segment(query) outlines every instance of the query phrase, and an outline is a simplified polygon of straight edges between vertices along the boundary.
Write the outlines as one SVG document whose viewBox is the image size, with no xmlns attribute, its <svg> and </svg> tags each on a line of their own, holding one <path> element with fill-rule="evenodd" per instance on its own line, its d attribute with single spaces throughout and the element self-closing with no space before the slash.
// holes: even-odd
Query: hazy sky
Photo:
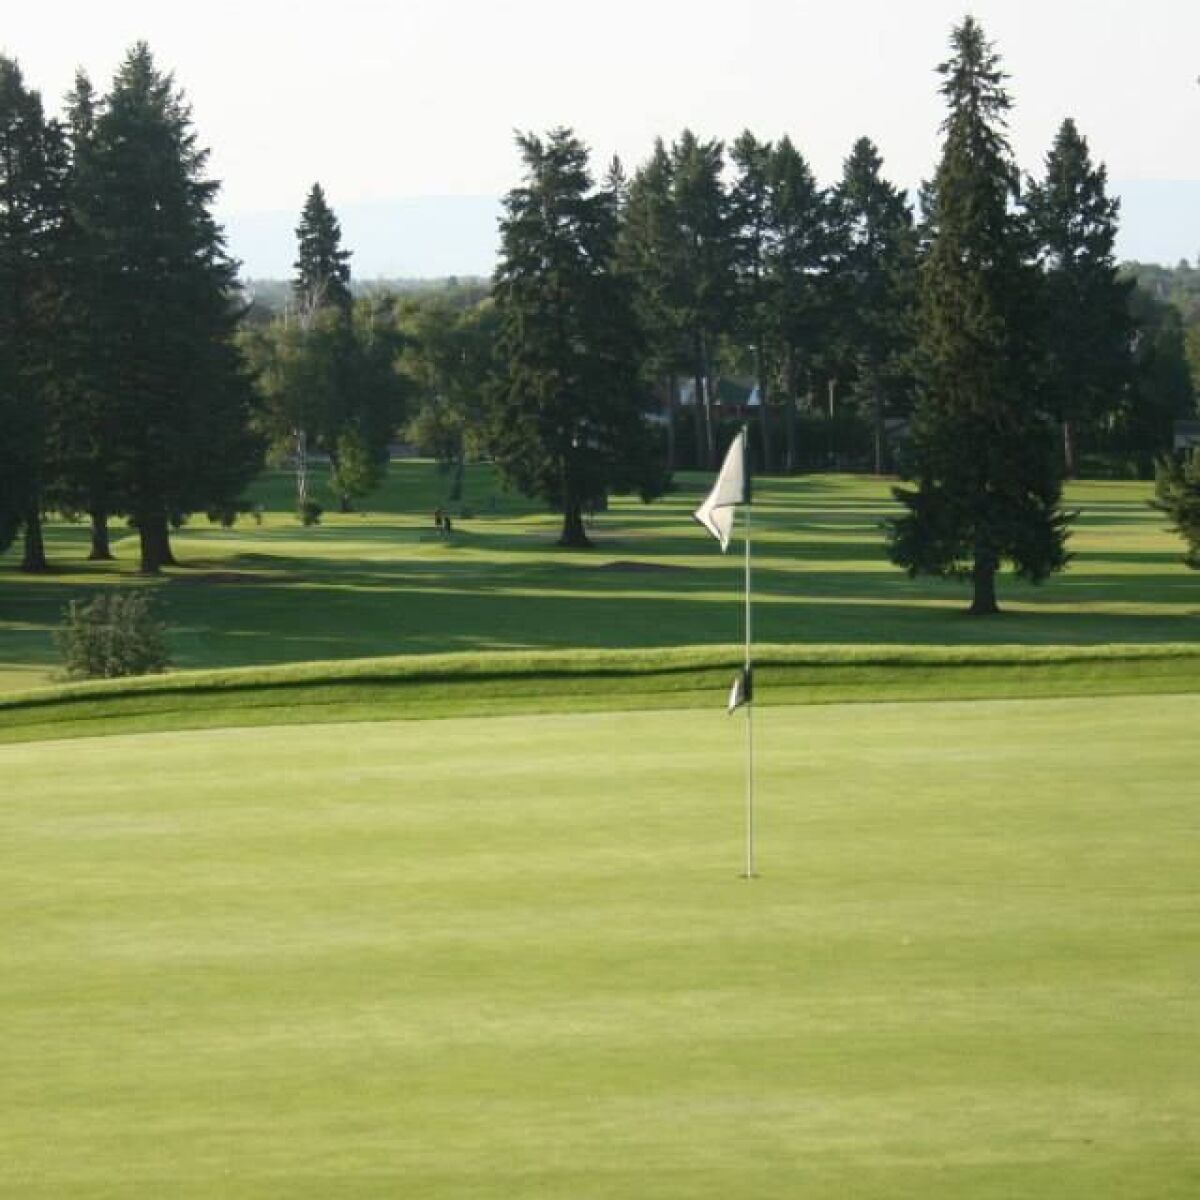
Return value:
<svg viewBox="0 0 1200 1200">
<path fill-rule="evenodd" d="M 512 185 L 519 173 L 511 131 L 571 124 L 603 161 L 618 152 L 631 168 L 646 156 L 656 133 L 671 139 L 684 127 L 729 140 L 747 126 L 766 139 L 789 133 L 825 183 L 833 182 L 852 140 L 866 132 L 881 147 L 888 176 L 909 187 L 931 172 L 942 112 L 934 68 L 945 55 L 948 31 L 968 10 L 975 13 L 1001 53 L 1016 104 L 1010 130 L 1022 167 L 1037 171 L 1062 117 L 1072 115 L 1114 180 L 1200 180 L 1200 1 L 1188 0 L 979 0 L 973 5 L 935 0 L 740 0 L 610 0 L 577 13 L 568 0 L 345 0 L 321 5 L 265 0 L 180 5 L 163 0 L 6 4 L 0 42 L 54 109 L 80 65 L 103 91 L 125 48 L 142 37 L 189 94 L 201 140 L 212 148 L 212 172 L 223 181 L 222 211 L 297 210 L 311 181 L 321 179 L 334 205 L 416 195 L 497 195 Z"/>
</svg>

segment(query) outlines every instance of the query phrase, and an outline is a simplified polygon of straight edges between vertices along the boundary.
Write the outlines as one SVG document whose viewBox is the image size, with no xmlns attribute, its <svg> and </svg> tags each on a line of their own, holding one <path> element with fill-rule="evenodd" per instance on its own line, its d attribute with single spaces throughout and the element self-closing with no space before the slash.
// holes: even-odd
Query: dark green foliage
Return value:
<svg viewBox="0 0 1200 1200">
<path fill-rule="evenodd" d="M 911 346 L 914 333 L 912 315 L 916 284 L 916 243 L 911 211 L 903 193 L 882 176 L 882 161 L 874 144 L 866 137 L 858 139 L 843 167 L 843 176 L 832 198 L 838 259 L 833 299 L 836 309 L 834 320 L 843 363 L 854 373 L 856 391 L 865 402 L 873 432 L 875 473 L 883 473 L 887 457 L 883 424 L 887 414 L 907 414 L 911 405 Z"/>
<path fill-rule="evenodd" d="M 49 481 L 45 467 L 46 445 L 55 381 L 57 317 L 62 303 L 58 293 L 65 205 L 66 143 L 59 126 L 45 119 L 39 94 L 26 87 L 18 64 L 0 55 L 0 551 L 9 546 L 21 524 L 27 531 L 23 566 L 30 571 L 46 568 L 41 539 L 41 511 Z"/>
<path fill-rule="evenodd" d="M 91 344 L 105 347 L 91 383 L 115 432 L 111 453 L 118 494 L 109 500 L 127 514 L 141 537 L 141 570 L 151 572 L 172 561 L 168 530 L 193 511 L 230 510 L 261 464 L 261 445 L 250 432 L 252 391 L 232 339 L 236 324 L 235 269 L 210 210 L 219 185 L 204 176 L 207 152 L 198 146 L 189 109 L 171 76 L 160 73 L 147 47 L 140 43 L 128 54 L 96 119 L 90 148 L 88 186 L 78 198 L 80 222 L 91 238 Z"/>
<path fill-rule="evenodd" d="M 164 627 L 155 617 L 151 598 L 142 591 L 112 590 L 96 594 L 89 602 L 71 601 L 65 612 L 63 625 L 55 636 L 67 674 L 73 678 L 111 678 L 164 672 L 169 663 Z"/>
<path fill-rule="evenodd" d="M 275 462 L 294 464 L 296 471 L 296 507 L 301 519 L 309 510 L 308 455 L 315 452 L 326 454 L 332 465 L 331 486 L 343 512 L 377 487 L 386 471 L 390 441 L 404 414 L 407 387 L 397 365 L 404 342 L 392 304 L 383 299 L 361 299 L 348 311 L 327 307 L 314 310 L 301 319 L 283 318 L 242 331 L 240 346 L 257 385 L 260 400 L 259 423 Z"/>
<path fill-rule="evenodd" d="M 332 307 L 348 313 L 351 305 L 349 251 L 342 249 L 340 223 L 327 202 L 320 183 L 314 183 L 306 199 L 296 231 L 299 254 L 294 265 L 297 273 L 293 283 L 293 291 L 302 314 L 324 307 Z"/>
<path fill-rule="evenodd" d="M 461 502 L 466 461 L 479 457 L 485 449 L 487 433 L 485 382 L 492 370 L 497 329 L 496 308 L 489 300 L 467 309 L 452 308 L 443 300 L 408 305 L 402 322 L 407 339 L 402 365 L 419 405 L 406 431 L 421 453 L 434 457 L 450 479 L 448 502 Z"/>
<path fill-rule="evenodd" d="M 1156 467 L 1156 498 L 1151 505 L 1168 516 L 1174 529 L 1181 534 L 1188 546 L 1183 560 L 1193 569 L 1200 569 L 1200 450 L 1192 450 L 1186 457 L 1160 460 Z"/>
<path fill-rule="evenodd" d="M 1037 275 L 1030 262 L 1029 238 L 1011 203 L 1017 179 L 1005 134 L 1005 114 L 1010 106 L 998 60 L 977 23 L 969 17 L 952 34 L 952 58 L 940 67 L 950 112 L 944 124 L 944 151 L 930 194 L 933 203 L 928 255 L 920 273 L 919 400 L 912 424 L 911 475 L 917 487 L 895 489 L 907 513 L 889 524 L 889 557 L 912 573 L 971 577 L 974 587 L 972 614 L 996 613 L 995 576 L 1003 561 L 1011 562 L 1020 576 L 1037 582 L 1066 565 L 1066 517 L 1060 506 L 1061 468 L 1051 415 L 1037 403 Z"/>
<path fill-rule="evenodd" d="M 1092 165 L 1087 142 L 1069 118 L 1063 122 L 1047 160 L 1044 180 L 1029 182 L 1025 202 L 1044 275 L 1041 293 L 1041 320 L 1044 354 L 1041 388 L 1046 403 L 1062 426 L 1065 469 L 1068 476 L 1077 473 L 1077 431 L 1113 414 L 1130 380 L 1133 325 L 1127 305 L 1132 284 L 1119 278 L 1113 251 L 1120 202 L 1108 197 L 1106 168 Z"/>
<path fill-rule="evenodd" d="M 567 129 L 556 129 L 543 140 L 531 134 L 517 137 L 525 167 L 525 183 L 507 194 L 501 227 L 502 248 L 493 288 L 499 326 L 499 365 L 491 395 L 491 446 L 502 472 L 522 493 L 541 498 L 563 511 L 562 545 L 587 546 L 582 512 L 611 492 L 639 491 L 646 499 L 660 492 L 665 483 L 655 443 L 643 414 L 644 394 L 640 372 L 641 346 L 628 281 L 614 266 L 618 217 L 613 193 L 594 189 L 585 146 Z"/>
</svg>

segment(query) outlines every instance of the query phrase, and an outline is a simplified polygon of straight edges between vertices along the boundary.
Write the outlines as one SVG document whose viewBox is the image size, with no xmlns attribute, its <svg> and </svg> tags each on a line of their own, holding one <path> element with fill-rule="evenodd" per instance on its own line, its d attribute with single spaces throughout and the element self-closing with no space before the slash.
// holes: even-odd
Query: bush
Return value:
<svg viewBox="0 0 1200 1200">
<path fill-rule="evenodd" d="M 65 611 L 63 627 L 56 633 L 56 640 L 68 675 L 73 678 L 107 678 L 163 672 L 169 663 L 163 625 L 155 618 L 150 597 L 140 592 L 115 591 L 95 595 L 89 602 L 71 601 Z"/>
</svg>

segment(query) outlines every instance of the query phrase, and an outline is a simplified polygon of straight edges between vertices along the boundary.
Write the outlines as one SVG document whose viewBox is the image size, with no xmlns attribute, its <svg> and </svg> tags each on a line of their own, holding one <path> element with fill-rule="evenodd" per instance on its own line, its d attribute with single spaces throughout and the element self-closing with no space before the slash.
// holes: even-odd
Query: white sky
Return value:
<svg viewBox="0 0 1200 1200">
<path fill-rule="evenodd" d="M 729 140 L 746 126 L 766 139 L 789 133 L 825 183 L 834 182 L 853 139 L 865 132 L 881 147 L 888 176 L 909 187 L 933 170 L 942 108 L 933 67 L 944 57 L 949 29 L 972 10 L 1000 50 L 1016 103 L 1010 131 L 1023 169 L 1037 172 L 1062 117 L 1072 114 L 1114 180 L 1200 179 L 1200 2 L 1194 0 L 932 0 L 608 0 L 577 15 L 570 0 L 357 0 L 317 4 L 264 0 L 178 5 L 166 0 L 46 3 L 12 0 L 0 25 L 0 48 L 17 60 L 54 110 L 80 65 L 104 91 L 126 47 L 143 37 L 190 96 L 201 141 L 212 148 L 211 173 L 224 181 L 221 211 L 298 210 L 311 181 L 321 180 L 334 205 L 415 195 L 498 195 L 519 175 L 511 131 L 571 124 L 602 161 L 618 152 L 631 168 L 646 157 L 656 133 L 670 140 L 684 127 Z"/>
</svg>

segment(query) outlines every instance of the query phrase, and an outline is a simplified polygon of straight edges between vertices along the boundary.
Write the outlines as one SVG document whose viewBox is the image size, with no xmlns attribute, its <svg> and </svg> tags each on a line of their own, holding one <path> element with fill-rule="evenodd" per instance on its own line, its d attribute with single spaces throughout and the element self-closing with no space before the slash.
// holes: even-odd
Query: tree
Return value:
<svg viewBox="0 0 1200 1200">
<path fill-rule="evenodd" d="M 301 313 L 310 313 L 320 308 L 330 306 L 348 314 L 351 306 L 349 251 L 342 249 L 340 223 L 326 200 L 324 192 L 319 183 L 314 183 L 306 199 L 296 231 L 298 248 L 293 289 Z"/>
<path fill-rule="evenodd" d="M 770 342 L 772 299 L 768 267 L 773 245 L 771 171 L 773 148 L 770 142 L 761 142 L 747 129 L 735 141 L 730 154 L 738 170 L 730 196 L 735 250 L 734 254 L 737 294 L 735 309 L 738 331 L 749 343 L 758 395 L 763 471 L 770 472 L 773 468 L 772 442 L 770 435 L 769 402 L 774 391 L 770 386 L 773 347 Z"/>
<path fill-rule="evenodd" d="M 1182 535 L 1188 547 L 1183 561 L 1191 568 L 1200 570 L 1200 451 L 1194 450 L 1184 458 L 1164 458 L 1158 462 L 1156 472 L 1156 496 L 1152 506 L 1170 517 L 1173 528 Z"/>
<path fill-rule="evenodd" d="M 1063 121 L 1047 159 L 1044 180 L 1028 182 L 1025 201 L 1044 274 L 1042 294 L 1042 326 L 1045 342 L 1043 392 L 1062 429 L 1065 473 L 1074 477 L 1078 466 L 1077 437 L 1080 425 L 1090 426 L 1116 409 L 1131 374 L 1132 323 L 1127 309 L 1132 282 L 1119 279 L 1114 253 L 1119 201 L 1108 197 L 1106 168 L 1092 165 L 1087 140 L 1080 135 L 1072 119 Z"/>
<path fill-rule="evenodd" d="M 66 156 L 64 139 L 57 125 L 45 119 L 39 93 L 26 87 L 18 63 L 0 55 L 0 550 L 7 547 L 23 524 L 26 538 L 21 569 L 38 572 L 47 568 L 41 530 L 41 516 L 47 483 L 46 440 L 56 363 Z"/>
<path fill-rule="evenodd" d="M 920 272 L 918 354 L 920 392 L 912 427 L 910 488 L 896 488 L 895 495 L 907 511 L 889 526 L 889 557 L 911 573 L 972 578 L 972 615 L 998 613 L 994 578 L 1003 561 L 1011 562 L 1020 576 L 1039 582 L 1066 564 L 1066 518 L 1060 506 L 1061 472 L 1053 422 L 1037 398 L 1037 275 L 1030 262 L 1029 237 L 1011 203 L 1018 182 L 1005 132 L 1005 114 L 1011 105 L 997 57 L 979 25 L 970 16 L 951 34 L 952 57 L 939 67 L 950 112 L 943 125 L 944 149 L 929 195 L 932 202 L 930 248 Z"/>
<path fill-rule="evenodd" d="M 461 311 L 440 300 L 412 306 L 405 322 L 406 343 L 403 356 L 404 369 L 417 396 L 417 409 L 407 431 L 422 453 L 430 454 L 450 477 L 449 502 L 458 503 L 462 497 L 466 461 L 483 453 L 486 441 L 485 382 L 492 369 L 496 331 L 495 307 L 489 300 Z"/>
<path fill-rule="evenodd" d="M 717 449 L 712 409 L 716 388 L 715 363 L 720 336 L 733 329 L 734 281 L 734 250 L 729 199 L 723 183 L 724 147 L 720 141 L 701 142 L 691 130 L 685 130 L 671 152 L 672 200 L 679 241 L 678 284 L 675 290 L 676 318 L 687 339 L 693 384 L 696 422 L 697 465 L 716 466 Z"/>
<path fill-rule="evenodd" d="M 563 512 L 560 545 L 582 548 L 590 544 L 583 525 L 583 510 L 612 491 L 638 490 L 648 500 L 665 486 L 654 440 L 643 414 L 644 397 L 639 370 L 641 347 L 628 282 L 613 266 L 618 223 L 613 194 L 594 188 L 586 148 L 568 129 L 558 128 L 543 139 L 528 133 L 516 138 L 525 166 L 525 182 L 505 196 L 500 259 L 493 281 L 499 327 L 498 368 L 490 396 L 492 449 L 504 476 L 525 494 L 540 497 Z"/>
<path fill-rule="evenodd" d="M 857 140 L 844 164 L 842 178 L 832 198 L 839 245 L 836 322 L 859 374 L 859 389 L 865 393 L 872 416 L 875 474 L 883 474 L 885 458 L 884 420 L 889 404 L 905 401 L 909 390 L 908 352 L 912 333 L 910 315 L 915 287 L 916 251 L 911 211 L 903 193 L 882 176 L 882 159 L 873 143 L 866 137 Z"/>
<path fill-rule="evenodd" d="M 236 265 L 226 253 L 223 235 L 210 212 L 219 185 L 205 176 L 207 152 L 198 146 L 189 108 L 171 76 L 160 73 L 146 44 L 138 43 L 126 56 L 93 126 L 87 191 L 78 196 L 77 218 L 88 232 L 94 252 L 89 263 L 92 339 L 105 350 L 91 384 L 115 432 L 111 449 L 114 492 L 106 501 L 128 515 L 140 538 L 140 570 L 151 574 L 174 561 L 168 533 L 194 511 L 230 513 L 261 465 L 261 445 L 250 429 L 253 393 L 232 338 L 237 324 Z"/>
<path fill-rule="evenodd" d="M 617 270 L 629 281 L 644 347 L 643 367 L 647 383 L 661 391 L 666 421 L 666 472 L 674 470 L 677 458 L 677 417 L 678 378 L 691 362 L 683 309 L 684 244 L 674 205 L 674 172 L 670 156 L 661 138 L 656 140 L 651 157 L 636 171 L 629 185 L 617 248 Z M 695 465 L 701 465 L 701 441 L 697 439 Z"/>
<path fill-rule="evenodd" d="M 798 397 L 807 389 L 822 344 L 828 334 L 830 299 L 828 289 L 832 250 L 828 198 L 818 186 L 809 165 L 786 135 L 776 146 L 770 160 L 770 213 L 771 243 L 767 258 L 769 309 L 772 325 L 770 333 L 778 346 L 785 419 L 785 469 L 790 473 L 797 469 L 798 457 L 795 418 Z"/>
</svg>

